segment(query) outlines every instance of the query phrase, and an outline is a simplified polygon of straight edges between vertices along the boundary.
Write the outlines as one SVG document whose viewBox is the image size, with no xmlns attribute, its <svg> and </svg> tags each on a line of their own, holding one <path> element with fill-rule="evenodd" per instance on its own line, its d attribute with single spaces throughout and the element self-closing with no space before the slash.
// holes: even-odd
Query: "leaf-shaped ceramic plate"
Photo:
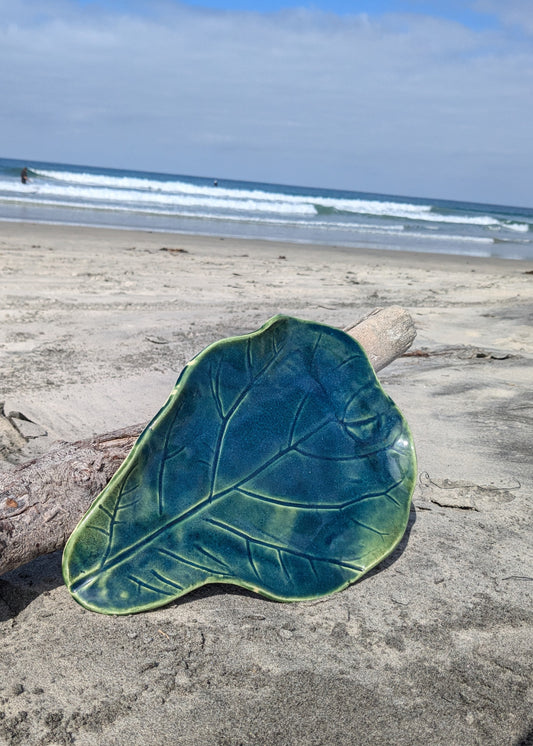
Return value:
<svg viewBox="0 0 533 746">
<path fill-rule="evenodd" d="M 290 601 L 318 598 L 348 586 L 384 558 L 402 538 L 407 522 L 415 472 L 415 456 L 410 432 L 402 415 L 382 389 L 361 346 L 342 330 L 278 315 L 255 333 L 219 341 L 203 351 L 186 366 L 165 405 L 139 438 L 126 460 L 80 522 L 66 545 L 63 561 L 64 580 L 75 599 L 90 610 L 121 615 L 159 607 L 207 583 L 233 583 L 277 600 Z"/>
</svg>

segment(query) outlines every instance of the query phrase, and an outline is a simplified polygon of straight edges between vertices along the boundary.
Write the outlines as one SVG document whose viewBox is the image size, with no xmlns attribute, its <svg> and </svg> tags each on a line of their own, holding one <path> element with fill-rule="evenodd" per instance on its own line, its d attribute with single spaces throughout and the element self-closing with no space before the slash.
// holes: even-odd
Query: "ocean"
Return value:
<svg viewBox="0 0 533 746">
<path fill-rule="evenodd" d="M 16 221 L 125 228 L 193 234 L 313 243 L 328 246 L 360 247 L 533 260 L 533 209 L 351 191 L 292 186 L 225 179 L 221 177 L 200 177 L 41 162 L 0 159 L 0 221 Z M 26 184 L 21 183 L 20 172 L 27 165 L 29 179 Z"/>
</svg>

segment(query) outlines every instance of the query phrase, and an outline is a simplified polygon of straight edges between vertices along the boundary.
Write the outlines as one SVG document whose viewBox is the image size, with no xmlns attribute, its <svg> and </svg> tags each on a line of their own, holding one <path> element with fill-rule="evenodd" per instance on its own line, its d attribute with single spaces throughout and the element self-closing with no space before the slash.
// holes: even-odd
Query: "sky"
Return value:
<svg viewBox="0 0 533 746">
<path fill-rule="evenodd" d="M 393 194 L 533 206 L 533 6 L 530 0 L 321 0 L 302 2 L 287 0 L 99 0 L 0 0 L 0 157 L 112 167 Z"/>
</svg>

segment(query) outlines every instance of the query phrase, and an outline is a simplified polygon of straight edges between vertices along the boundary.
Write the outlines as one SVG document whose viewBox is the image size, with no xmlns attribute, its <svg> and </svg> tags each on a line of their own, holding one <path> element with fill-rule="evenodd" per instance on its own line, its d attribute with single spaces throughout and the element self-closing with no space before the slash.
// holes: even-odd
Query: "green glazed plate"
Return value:
<svg viewBox="0 0 533 746">
<path fill-rule="evenodd" d="M 343 331 L 315 323 L 277 315 L 255 333 L 216 342 L 187 364 L 164 406 L 141 435 L 129 455 L 72 533 L 64 552 L 62 574 L 74 599 L 90 610 L 108 614 L 125 614 L 157 608 L 207 583 L 232 583 L 281 602 L 315 599 L 347 587 L 382 560 L 398 544 L 406 528 L 416 468 L 412 437 L 401 413 L 381 387 L 361 346 Z"/>
</svg>

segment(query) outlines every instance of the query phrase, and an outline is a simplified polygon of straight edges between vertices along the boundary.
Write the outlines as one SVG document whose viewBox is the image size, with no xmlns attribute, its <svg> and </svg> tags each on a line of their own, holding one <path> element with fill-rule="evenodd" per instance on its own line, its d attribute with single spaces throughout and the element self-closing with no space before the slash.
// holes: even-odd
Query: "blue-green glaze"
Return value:
<svg viewBox="0 0 533 746">
<path fill-rule="evenodd" d="M 391 552 L 403 535 L 407 522 L 416 469 L 413 441 L 403 416 L 381 387 L 361 346 L 344 332 L 319 324 L 277 315 L 255 333 L 216 342 L 187 364 L 165 405 L 141 435 L 128 457 L 81 521 L 66 544 L 63 560 L 64 579 L 74 598 L 87 609 L 110 614 L 124 614 L 157 608 L 207 583 L 233 583 L 273 599 L 292 602 L 329 595 L 355 581 Z"/>
</svg>

